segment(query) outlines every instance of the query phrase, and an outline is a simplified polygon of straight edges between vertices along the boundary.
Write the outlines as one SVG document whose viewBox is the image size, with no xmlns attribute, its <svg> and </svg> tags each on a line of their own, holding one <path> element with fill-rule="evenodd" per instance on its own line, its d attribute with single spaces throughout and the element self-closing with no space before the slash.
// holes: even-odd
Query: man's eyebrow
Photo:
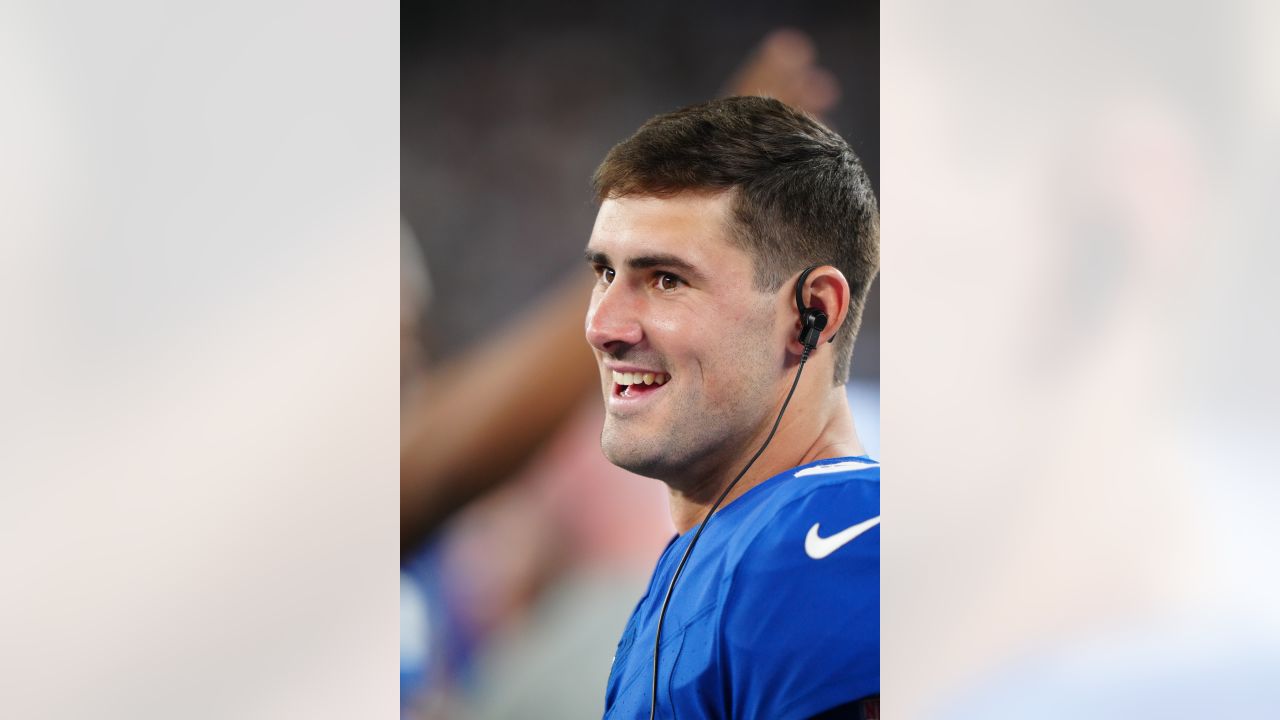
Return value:
<svg viewBox="0 0 1280 720">
<path fill-rule="evenodd" d="M 626 264 L 629 268 L 639 270 L 659 267 L 672 269 L 689 278 L 700 280 L 705 280 L 705 274 L 699 270 L 691 263 L 676 255 L 664 253 L 640 256 L 627 259 Z M 585 259 L 590 264 L 611 267 L 612 263 L 607 255 L 600 251 L 588 248 L 585 252 Z"/>
<path fill-rule="evenodd" d="M 659 253 L 631 258 L 627 259 L 627 265 L 633 269 L 643 269 L 659 267 L 669 268 L 677 271 L 681 274 L 694 279 L 701 280 L 705 279 L 705 275 L 692 264 L 680 257 L 672 254 Z"/>
</svg>

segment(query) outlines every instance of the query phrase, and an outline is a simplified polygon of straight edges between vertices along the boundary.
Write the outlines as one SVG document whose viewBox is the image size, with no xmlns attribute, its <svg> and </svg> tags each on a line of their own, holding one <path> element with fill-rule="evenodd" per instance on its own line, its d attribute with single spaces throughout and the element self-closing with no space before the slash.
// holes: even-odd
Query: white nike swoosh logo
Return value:
<svg viewBox="0 0 1280 720">
<path fill-rule="evenodd" d="M 825 538 L 818 536 L 819 524 L 815 523 L 810 529 L 805 539 L 805 550 L 808 556 L 816 560 L 824 558 L 865 532 L 880 523 L 880 516 L 876 516 Z"/>
</svg>

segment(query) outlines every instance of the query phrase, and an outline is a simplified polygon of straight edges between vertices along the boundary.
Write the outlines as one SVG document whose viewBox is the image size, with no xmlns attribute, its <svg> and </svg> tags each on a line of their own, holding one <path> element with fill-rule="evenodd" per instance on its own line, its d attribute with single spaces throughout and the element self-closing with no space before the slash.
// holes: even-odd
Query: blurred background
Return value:
<svg viewBox="0 0 1280 720">
<path fill-rule="evenodd" d="M 602 459 L 598 443 L 602 414 L 598 375 L 581 330 L 592 277 L 581 257 L 595 217 L 589 178 L 610 147 L 655 114 L 728 94 L 768 94 L 817 115 L 847 139 L 879 187 L 878 10 L 876 4 L 725 2 L 624 4 L 499 2 L 482 4 L 428 3 L 406 8 L 402 21 L 401 143 L 402 281 L 402 698 L 405 718 L 560 718 L 598 716 L 614 647 L 661 550 L 673 533 L 663 484 L 623 472 Z M 872 287 L 847 387 L 864 445 L 877 457 L 879 414 L 879 283 Z"/>
<path fill-rule="evenodd" d="M 1020 718 L 1280 718 L 1280 576 L 1277 572 L 1277 346 L 1277 157 L 1280 123 L 1280 13 L 1274 3 L 1100 2 L 1033 4 L 997 0 L 966 7 L 919 1 L 885 4 L 882 15 L 883 263 L 899 281 L 886 287 L 884 340 L 885 532 L 882 560 L 882 656 L 885 717 Z"/>
</svg>

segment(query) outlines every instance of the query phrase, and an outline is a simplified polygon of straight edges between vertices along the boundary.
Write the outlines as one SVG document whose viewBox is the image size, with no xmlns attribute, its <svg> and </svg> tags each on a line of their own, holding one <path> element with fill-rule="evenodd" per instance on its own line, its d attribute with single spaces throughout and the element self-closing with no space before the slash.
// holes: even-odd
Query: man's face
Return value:
<svg viewBox="0 0 1280 720">
<path fill-rule="evenodd" d="M 684 193 L 668 198 L 638 197 L 605 200 L 601 207 L 586 252 L 599 277 L 586 315 L 586 335 L 599 364 L 606 411 L 601 447 L 611 462 L 633 472 L 676 483 L 683 476 L 698 477 L 739 458 L 745 445 L 776 410 L 777 383 L 785 363 L 784 311 L 776 294 L 755 291 L 752 257 L 729 242 L 730 195 Z"/>
</svg>

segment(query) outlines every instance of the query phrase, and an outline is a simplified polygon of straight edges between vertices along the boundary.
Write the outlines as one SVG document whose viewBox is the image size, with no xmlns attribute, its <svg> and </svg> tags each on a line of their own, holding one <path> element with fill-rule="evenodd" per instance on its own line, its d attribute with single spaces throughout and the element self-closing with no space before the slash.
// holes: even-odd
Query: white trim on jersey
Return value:
<svg viewBox="0 0 1280 720">
<path fill-rule="evenodd" d="M 878 467 L 879 463 L 853 460 L 852 460 L 835 463 L 804 468 L 795 472 L 793 477 L 801 477 L 813 475 L 827 474 L 848 471 L 852 471 L 874 467 Z"/>
</svg>

